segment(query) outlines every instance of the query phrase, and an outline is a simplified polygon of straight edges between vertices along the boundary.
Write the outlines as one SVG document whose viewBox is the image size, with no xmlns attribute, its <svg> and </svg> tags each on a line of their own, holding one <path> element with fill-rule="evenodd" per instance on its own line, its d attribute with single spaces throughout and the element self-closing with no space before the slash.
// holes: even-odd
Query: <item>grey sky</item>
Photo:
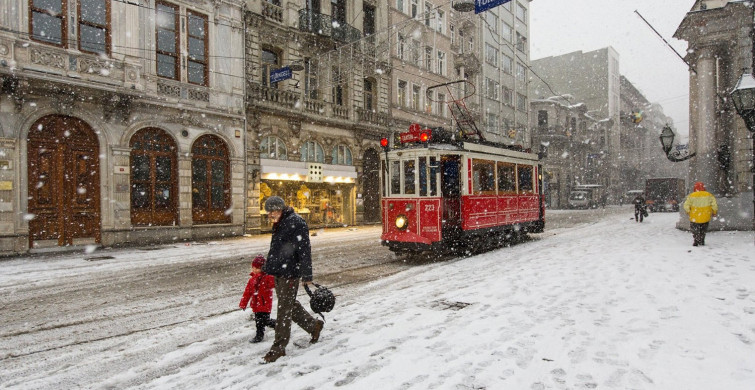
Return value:
<svg viewBox="0 0 755 390">
<path fill-rule="evenodd" d="M 675 127 L 685 139 L 688 133 L 689 121 L 688 115 L 689 83 L 687 65 L 633 12 L 637 11 L 684 57 L 688 43 L 671 38 L 684 17 L 694 4 L 693 0 L 533 0 L 530 4 L 530 35 L 531 59 L 535 59 L 577 51 L 589 51 L 611 46 L 619 53 L 621 74 L 628 78 L 645 96 L 650 101 L 662 104 L 665 114 L 673 118 Z"/>
</svg>

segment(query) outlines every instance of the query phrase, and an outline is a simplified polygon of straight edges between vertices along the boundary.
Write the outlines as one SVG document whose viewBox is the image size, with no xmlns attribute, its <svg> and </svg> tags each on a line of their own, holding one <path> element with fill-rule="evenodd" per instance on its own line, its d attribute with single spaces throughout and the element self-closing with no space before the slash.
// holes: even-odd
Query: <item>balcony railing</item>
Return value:
<svg viewBox="0 0 755 390">
<path fill-rule="evenodd" d="M 330 102 L 309 97 L 299 91 L 290 91 L 263 85 L 258 82 L 248 82 L 248 101 L 253 105 L 264 107 L 272 110 L 284 108 L 288 110 L 298 111 L 306 115 L 353 121 L 366 124 L 382 126 L 389 126 L 390 116 L 386 113 L 375 112 L 357 107 L 352 109 L 348 106 L 334 104 Z"/>
<path fill-rule="evenodd" d="M 283 21 L 283 8 L 277 5 L 270 3 L 266 1 L 262 1 L 262 14 L 265 18 L 273 20 L 282 23 Z"/>
<path fill-rule="evenodd" d="M 359 40 L 362 36 L 361 32 L 357 29 L 345 23 L 333 20 L 332 16 L 322 14 L 302 8 L 299 12 L 299 30 L 316 34 L 328 37 L 338 41 L 347 43 Z"/>
</svg>

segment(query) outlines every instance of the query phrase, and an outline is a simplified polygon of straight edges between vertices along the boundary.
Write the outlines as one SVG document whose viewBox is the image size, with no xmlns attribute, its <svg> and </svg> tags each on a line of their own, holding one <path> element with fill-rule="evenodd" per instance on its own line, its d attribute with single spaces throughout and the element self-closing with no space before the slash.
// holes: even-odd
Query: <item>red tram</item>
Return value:
<svg viewBox="0 0 755 390">
<path fill-rule="evenodd" d="M 461 133 L 454 134 L 441 128 L 421 130 L 415 124 L 408 133 L 403 133 L 389 146 L 386 138 L 380 141 L 385 150 L 381 157 L 382 227 L 381 243 L 396 253 L 432 251 L 438 253 L 473 253 L 499 246 L 508 241 L 514 240 L 529 232 L 542 232 L 545 224 L 544 197 L 542 191 L 542 169 L 538 156 L 521 148 L 474 139 L 465 139 Z"/>
</svg>

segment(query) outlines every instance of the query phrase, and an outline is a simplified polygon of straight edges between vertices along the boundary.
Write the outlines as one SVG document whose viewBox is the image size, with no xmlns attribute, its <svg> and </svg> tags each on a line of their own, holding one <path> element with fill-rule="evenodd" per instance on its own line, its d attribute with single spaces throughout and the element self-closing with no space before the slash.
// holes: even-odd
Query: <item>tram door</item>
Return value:
<svg viewBox="0 0 755 390">
<path fill-rule="evenodd" d="M 453 239 L 459 236 L 461 232 L 461 186 L 460 179 L 461 163 L 460 156 L 456 155 L 445 155 L 441 157 L 441 190 L 443 206 L 443 235 L 444 239 Z"/>
</svg>

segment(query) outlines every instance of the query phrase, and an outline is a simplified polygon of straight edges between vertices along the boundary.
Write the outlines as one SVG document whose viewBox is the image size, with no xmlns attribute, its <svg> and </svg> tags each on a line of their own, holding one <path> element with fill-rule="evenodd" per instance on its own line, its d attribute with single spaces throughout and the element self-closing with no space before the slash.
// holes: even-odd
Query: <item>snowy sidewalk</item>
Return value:
<svg viewBox="0 0 755 390">
<path fill-rule="evenodd" d="M 250 331 L 235 331 L 220 339 L 206 340 L 176 356 L 166 356 L 152 364 L 162 365 L 213 344 L 224 344 L 228 349 L 185 364 L 179 369 L 141 387 L 146 388 L 246 388 L 325 389 L 330 388 L 433 389 L 548 389 L 603 388 L 630 389 L 752 389 L 755 382 L 755 263 L 752 232 L 712 232 L 707 239 L 708 247 L 692 248 L 690 234 L 673 228 L 677 214 L 654 214 L 643 224 L 628 221 L 625 215 L 609 216 L 605 221 L 474 257 L 420 267 L 356 289 L 342 291 L 335 311 L 330 314 L 320 343 L 309 346 L 306 334 L 296 327 L 287 356 L 272 365 L 256 365 L 268 346 L 271 334 L 261 346 L 246 344 Z M 251 327 L 238 315 L 239 326 Z"/>
</svg>

